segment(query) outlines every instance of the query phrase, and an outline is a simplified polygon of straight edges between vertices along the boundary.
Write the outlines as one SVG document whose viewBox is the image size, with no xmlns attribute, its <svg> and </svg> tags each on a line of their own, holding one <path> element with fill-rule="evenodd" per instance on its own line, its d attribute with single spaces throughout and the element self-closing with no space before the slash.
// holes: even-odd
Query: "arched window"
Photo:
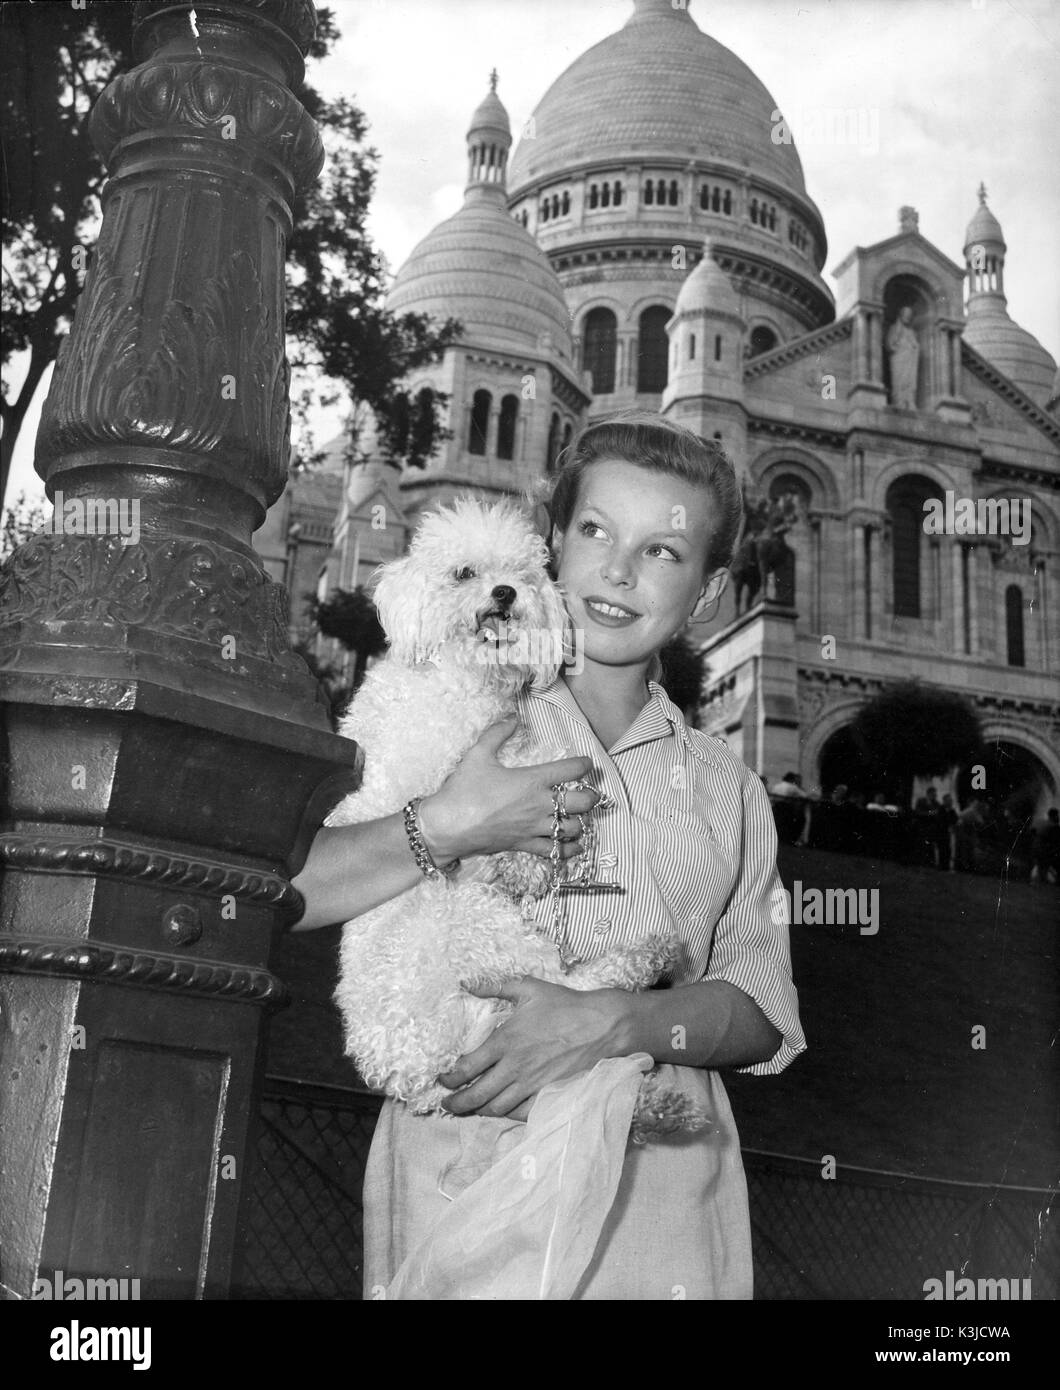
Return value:
<svg viewBox="0 0 1060 1390">
<path fill-rule="evenodd" d="M 570 195 L 569 191 L 564 191 L 562 198 L 562 211 L 563 215 L 569 214 L 570 208 Z"/>
<path fill-rule="evenodd" d="M 722 211 L 726 214 L 731 214 L 732 208 L 732 196 L 730 190 L 726 190 L 724 194 Z"/>
<path fill-rule="evenodd" d="M 1024 627 L 1024 606 L 1022 590 L 1017 584 L 1007 586 L 1005 593 L 1005 611 L 1007 660 L 1008 666 L 1025 667 Z"/>
<path fill-rule="evenodd" d="M 544 222 L 549 219 L 549 207 L 548 200 L 546 199 L 541 203 L 540 214 L 540 220 Z"/>
<path fill-rule="evenodd" d="M 756 198 L 751 200 L 749 211 L 749 217 L 752 224 L 757 224 L 758 220 L 758 202 Z"/>
<path fill-rule="evenodd" d="M 696 352 L 696 337 L 695 333 L 691 333 L 689 340 L 689 360 L 695 360 Z"/>
<path fill-rule="evenodd" d="M 677 206 L 679 202 L 679 186 L 677 181 L 673 180 L 670 184 L 669 189 L 669 202 L 671 206 Z"/>
<path fill-rule="evenodd" d="M 667 384 L 669 346 L 666 331 L 666 325 L 673 313 L 667 306 L 651 306 L 643 311 L 640 317 L 639 327 L 637 388 L 639 392 L 661 392 Z"/>
<path fill-rule="evenodd" d="M 605 181 L 602 187 L 602 193 L 601 200 L 602 206 L 606 207 L 610 205 L 611 197 L 611 186 L 609 182 Z"/>
<path fill-rule="evenodd" d="M 519 403 L 516 395 L 508 394 L 502 398 L 500 409 L 498 426 L 497 455 L 499 459 L 510 460 L 514 458 L 516 429 Z"/>
<path fill-rule="evenodd" d="M 483 456 L 486 452 L 490 412 L 492 401 L 490 392 L 480 389 L 474 393 L 468 441 L 468 452 Z"/>
<path fill-rule="evenodd" d="M 771 231 L 776 231 L 776 211 L 775 207 L 770 209 L 769 218 L 769 226 Z"/>
<path fill-rule="evenodd" d="M 643 201 L 647 205 L 652 205 L 654 201 L 654 186 L 651 180 L 648 180 L 644 187 Z"/>
<path fill-rule="evenodd" d="M 722 336 L 718 334 L 715 335 L 714 348 L 714 359 L 716 362 L 720 362 L 722 357 Z"/>
<path fill-rule="evenodd" d="M 592 387 L 594 395 L 609 394 L 615 390 L 615 366 L 617 343 L 617 322 L 615 314 L 607 308 L 595 308 L 588 313 L 584 325 L 584 366 L 592 375 Z"/>
<path fill-rule="evenodd" d="M 435 394 L 432 388 L 423 386 L 417 394 L 415 400 L 415 411 L 411 416 L 409 437 L 408 462 L 425 467 L 434 446 L 435 414 Z"/>
<path fill-rule="evenodd" d="M 920 618 L 922 614 L 923 598 L 922 567 L 921 559 L 924 540 L 924 501 L 937 495 L 937 488 L 925 477 L 908 476 L 895 481 L 887 491 L 886 508 L 891 520 L 892 576 L 892 604 L 895 617 Z"/>
<path fill-rule="evenodd" d="M 551 202 L 551 214 L 554 219 L 560 215 L 560 200 L 558 194 L 553 194 Z"/>
<path fill-rule="evenodd" d="M 615 207 L 621 205 L 623 192 L 622 185 L 620 180 L 615 180 L 613 192 L 613 203 Z"/>
<path fill-rule="evenodd" d="M 710 200 L 710 193 L 709 186 L 705 184 L 701 186 L 699 197 L 699 205 L 701 210 L 709 210 Z"/>
<path fill-rule="evenodd" d="M 549 474 L 555 471 L 556 464 L 559 448 L 559 441 L 560 419 L 558 413 L 554 412 L 551 417 L 547 444 L 546 465 L 546 470 Z"/>
<path fill-rule="evenodd" d="M 712 210 L 718 213 L 721 209 L 721 190 L 716 186 L 713 191 L 712 198 Z"/>
<path fill-rule="evenodd" d="M 589 191 L 588 205 L 590 209 L 595 209 L 599 203 L 599 192 L 598 185 L 592 184 Z"/>
<path fill-rule="evenodd" d="M 665 204 L 666 200 L 666 181 L 663 179 L 658 179 L 656 186 L 656 203 L 661 206 Z"/>
<path fill-rule="evenodd" d="M 764 325 L 759 325 L 753 328 L 750 336 L 749 357 L 754 357 L 770 351 L 777 345 L 776 335 L 771 328 Z"/>
</svg>

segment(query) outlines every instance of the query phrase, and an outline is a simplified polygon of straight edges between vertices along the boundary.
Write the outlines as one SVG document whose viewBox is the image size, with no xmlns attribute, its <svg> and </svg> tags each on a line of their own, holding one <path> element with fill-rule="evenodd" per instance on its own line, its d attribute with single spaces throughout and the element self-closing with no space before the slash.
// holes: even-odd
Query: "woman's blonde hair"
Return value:
<svg viewBox="0 0 1060 1390">
<path fill-rule="evenodd" d="M 743 502 L 732 462 L 718 441 L 704 439 L 687 428 L 660 415 L 641 410 L 630 410 L 610 415 L 583 428 L 560 457 L 560 468 L 545 504 L 550 524 L 549 543 L 555 530 L 566 531 L 577 505 L 582 478 L 587 468 L 600 460 L 621 460 L 650 471 L 667 474 L 712 490 L 718 510 L 705 572 L 709 574 L 730 564 L 743 520 Z"/>
</svg>

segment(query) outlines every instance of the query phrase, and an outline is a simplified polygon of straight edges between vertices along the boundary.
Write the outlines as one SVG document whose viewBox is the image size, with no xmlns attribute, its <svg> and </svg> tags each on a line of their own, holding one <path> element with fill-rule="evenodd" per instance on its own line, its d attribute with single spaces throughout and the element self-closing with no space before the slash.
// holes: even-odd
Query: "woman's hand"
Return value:
<svg viewBox="0 0 1060 1390">
<path fill-rule="evenodd" d="M 515 730 L 518 722 L 513 716 L 488 727 L 437 793 L 422 800 L 418 815 L 421 832 L 436 863 L 443 864 L 454 859 L 521 849 L 547 858 L 552 848 L 553 786 L 586 777 L 594 768 L 590 757 L 577 756 L 522 768 L 506 768 L 497 761 L 498 751 Z M 578 853 L 581 826 L 577 816 L 591 811 L 600 797 L 596 791 L 567 790 L 565 805 L 569 813 L 562 823 L 561 855 L 565 860 Z"/>
<path fill-rule="evenodd" d="M 636 1049 L 631 1045 L 631 1014 L 633 995 L 621 989 L 578 991 L 529 976 L 503 984 L 498 990 L 469 990 L 481 997 L 498 997 L 513 1001 L 515 1009 L 482 1045 L 437 1079 L 456 1092 L 445 1100 L 443 1107 L 458 1116 L 472 1113 L 525 1120 L 531 1099 L 546 1085 L 589 1069 L 603 1058 L 627 1055 Z"/>
</svg>

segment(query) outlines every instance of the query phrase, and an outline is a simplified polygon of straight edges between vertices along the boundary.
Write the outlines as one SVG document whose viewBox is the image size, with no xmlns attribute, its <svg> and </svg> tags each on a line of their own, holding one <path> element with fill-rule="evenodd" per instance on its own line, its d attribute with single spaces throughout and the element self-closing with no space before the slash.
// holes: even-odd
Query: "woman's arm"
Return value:
<svg viewBox="0 0 1060 1390">
<path fill-rule="evenodd" d="M 497 760 L 498 751 L 517 726 L 513 718 L 492 725 L 470 750 L 440 790 L 420 803 L 419 826 L 435 863 L 444 865 L 453 859 L 517 849 L 547 857 L 551 851 L 552 786 L 585 777 L 592 768 L 591 758 L 580 756 L 522 768 L 504 768 Z M 306 899 L 306 909 L 293 931 L 310 930 L 355 918 L 414 886 L 422 877 L 408 844 L 400 811 L 382 818 L 351 825 L 320 828 L 302 870 L 291 882 Z M 591 811 L 599 795 L 591 791 L 568 791 L 561 854 L 566 860 L 579 852 L 579 815 Z"/>
<path fill-rule="evenodd" d="M 588 1069 L 604 1058 L 646 1052 L 657 1062 L 711 1068 L 747 1065 L 770 1060 L 781 1045 L 781 1034 L 768 1021 L 757 1004 L 744 991 L 725 981 L 704 981 L 668 990 L 632 993 L 618 988 L 581 992 L 526 976 L 489 993 L 512 1001 L 517 1008 L 483 1044 L 438 1079 L 450 1089 L 474 1082 L 445 1101 L 445 1108 L 456 1115 L 475 1113 L 525 1120 L 529 1100 L 545 1085 Z"/>
<path fill-rule="evenodd" d="M 782 1034 L 770 1023 L 757 1003 L 744 991 L 728 981 L 706 980 L 668 990 L 650 991 L 626 997 L 628 1052 L 647 1051 L 657 1063 L 716 1068 L 748 1065 L 770 1061 L 782 1044 Z"/>
</svg>

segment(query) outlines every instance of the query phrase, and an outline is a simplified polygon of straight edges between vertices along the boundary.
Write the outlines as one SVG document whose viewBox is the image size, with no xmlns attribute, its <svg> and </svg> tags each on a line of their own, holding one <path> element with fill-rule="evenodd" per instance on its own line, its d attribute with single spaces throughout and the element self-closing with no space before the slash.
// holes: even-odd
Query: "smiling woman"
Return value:
<svg viewBox="0 0 1060 1390">
<path fill-rule="evenodd" d="M 450 1091 L 444 1115 L 415 1115 L 399 1101 L 383 1104 L 364 1182 L 366 1296 L 407 1298 L 746 1299 L 752 1294 L 749 1221 L 738 1137 L 718 1067 L 777 1073 L 805 1048 L 790 969 L 787 902 L 776 871 L 776 839 L 770 809 L 758 778 L 720 743 L 689 727 L 651 675 L 661 647 L 722 590 L 742 510 L 732 466 L 721 448 L 658 416 L 631 414 L 599 422 L 581 433 L 559 475 L 550 506 L 553 570 L 582 646 L 580 671 L 568 666 L 548 689 L 523 688 L 518 697 L 520 719 L 539 746 L 561 746 L 592 771 L 594 857 L 601 876 L 591 892 L 564 895 L 561 926 L 565 958 L 585 962 L 662 930 L 677 938 L 678 957 L 657 988 L 636 994 L 620 989 L 578 990 L 526 976 L 497 991 L 513 1007 L 502 1025 L 437 1080 Z M 666 1086 L 711 1119 L 703 1132 L 668 1135 L 628 1149 L 599 1239 L 576 1257 L 577 1231 L 560 1228 L 549 1237 L 569 1278 L 563 1293 L 543 1292 L 516 1259 L 478 1270 L 435 1256 L 475 1243 L 461 1215 L 489 1209 L 488 1197 L 559 1095 L 607 1059 L 646 1056 L 656 1063 Z M 541 854 L 547 839 L 514 829 L 512 777 L 535 771 L 498 768 L 492 732 L 475 746 L 440 790 L 420 804 L 420 826 L 435 863 L 517 845 Z M 386 871 L 351 842 L 333 864 L 381 884 Z M 553 906 L 545 900 L 529 908 L 540 931 L 554 929 Z M 594 1160 L 580 1151 L 563 1158 L 574 1167 Z M 533 785 L 532 806 L 546 788 Z"/>
</svg>

